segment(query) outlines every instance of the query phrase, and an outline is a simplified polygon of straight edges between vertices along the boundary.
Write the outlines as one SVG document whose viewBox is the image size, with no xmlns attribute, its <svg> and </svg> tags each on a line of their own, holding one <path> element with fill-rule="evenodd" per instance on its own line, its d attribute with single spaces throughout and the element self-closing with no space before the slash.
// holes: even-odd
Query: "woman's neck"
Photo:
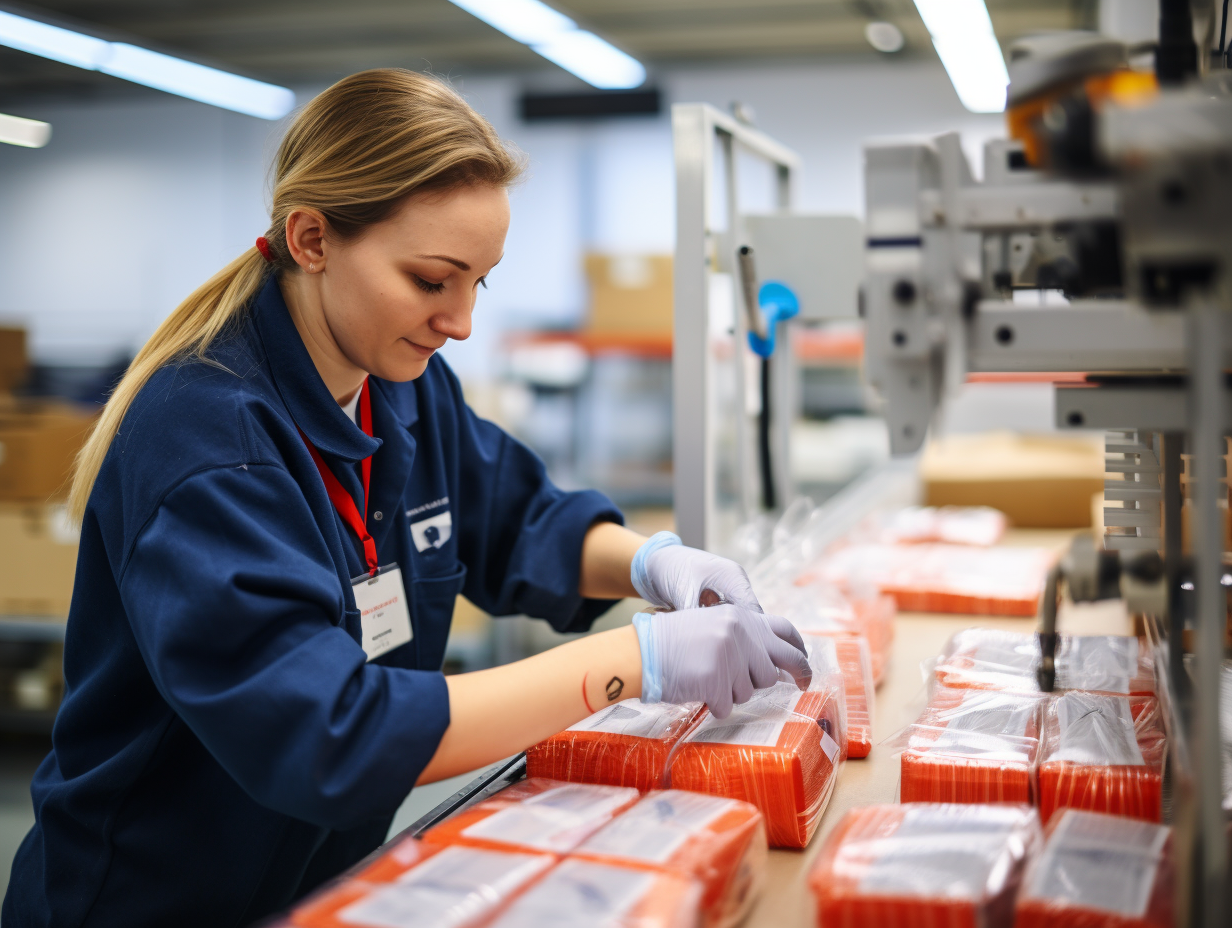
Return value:
<svg viewBox="0 0 1232 928">
<path fill-rule="evenodd" d="M 355 395 L 362 385 L 367 373 L 353 364 L 343 353 L 328 324 L 314 281 L 305 274 L 292 272 L 279 277 L 279 286 L 293 322 L 320 376 L 330 393 L 339 404 L 345 406 Z"/>
</svg>

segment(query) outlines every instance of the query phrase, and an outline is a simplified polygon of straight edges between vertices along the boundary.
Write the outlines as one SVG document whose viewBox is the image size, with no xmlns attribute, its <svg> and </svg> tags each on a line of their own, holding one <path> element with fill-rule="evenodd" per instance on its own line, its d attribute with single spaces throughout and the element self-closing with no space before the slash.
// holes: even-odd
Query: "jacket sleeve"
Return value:
<svg viewBox="0 0 1232 928">
<path fill-rule="evenodd" d="M 607 521 L 623 524 L 623 514 L 606 496 L 594 490 L 567 492 L 556 487 L 548 477 L 543 462 L 533 451 L 492 423 L 479 417 L 465 404 L 455 378 L 450 371 L 447 375 L 459 410 L 460 522 L 459 556 L 469 569 L 464 594 L 474 605 L 495 616 L 521 614 L 546 619 L 558 632 L 583 632 L 616 601 L 583 598 L 578 591 L 583 539 L 596 522 Z"/>
<path fill-rule="evenodd" d="M 330 828 L 347 828 L 397 809 L 432 756 L 449 723 L 448 693 L 442 673 L 366 664 L 363 649 L 340 625 L 347 607 L 340 580 L 298 486 L 281 466 L 250 465 L 206 470 L 188 478 L 167 495 L 137 539 L 121 571 L 120 592 L 139 647 L 158 690 L 219 763 L 257 802 L 291 816 Z"/>
</svg>

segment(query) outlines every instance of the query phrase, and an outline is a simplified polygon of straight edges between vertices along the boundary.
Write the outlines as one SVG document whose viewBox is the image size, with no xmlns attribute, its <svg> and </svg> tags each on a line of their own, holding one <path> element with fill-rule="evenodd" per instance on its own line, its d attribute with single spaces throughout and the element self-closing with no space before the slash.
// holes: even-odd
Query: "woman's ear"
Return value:
<svg viewBox="0 0 1232 928">
<path fill-rule="evenodd" d="M 285 229 L 287 248 L 292 258 L 304 272 L 315 273 L 325 269 L 325 236 L 327 221 L 321 213 L 314 209 L 294 209 L 287 217 Z"/>
</svg>

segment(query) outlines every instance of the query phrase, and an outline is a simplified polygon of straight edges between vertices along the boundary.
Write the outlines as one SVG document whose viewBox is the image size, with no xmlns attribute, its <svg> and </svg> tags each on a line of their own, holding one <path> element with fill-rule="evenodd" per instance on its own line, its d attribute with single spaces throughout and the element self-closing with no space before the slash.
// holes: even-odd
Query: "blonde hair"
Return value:
<svg viewBox="0 0 1232 928">
<path fill-rule="evenodd" d="M 235 259 L 181 303 L 146 342 L 111 395 L 95 427 L 77 457 L 69 501 L 70 515 L 80 521 L 104 458 L 138 392 L 161 367 L 187 360 L 205 360 L 208 349 L 244 312 L 271 272 L 297 270 L 284 237 L 287 218 L 294 209 L 311 208 L 325 215 L 331 235 L 346 241 L 389 217 L 411 193 L 446 190 L 469 184 L 511 185 L 523 170 L 520 158 L 504 145 L 491 126 L 448 86 L 436 79 L 400 69 L 375 69 L 346 77 L 316 97 L 299 113 L 279 147 L 274 170 L 270 229 L 265 233 L 272 259 L 268 263 L 255 247 Z"/>
</svg>

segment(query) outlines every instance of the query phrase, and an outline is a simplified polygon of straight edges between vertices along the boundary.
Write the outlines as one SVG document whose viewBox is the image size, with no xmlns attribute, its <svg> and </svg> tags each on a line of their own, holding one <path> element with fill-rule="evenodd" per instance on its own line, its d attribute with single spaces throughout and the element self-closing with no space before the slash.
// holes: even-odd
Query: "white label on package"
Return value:
<svg viewBox="0 0 1232 928">
<path fill-rule="evenodd" d="M 650 793 L 627 812 L 612 821 L 584 843 L 577 852 L 665 863 L 691 836 L 700 832 L 734 806 L 733 800 L 674 790 Z"/>
<path fill-rule="evenodd" d="M 987 759 L 1022 760 L 1029 750 L 1026 733 L 1029 724 L 1038 709 L 1038 702 L 998 693 L 972 692 L 960 707 L 946 714 L 941 732 L 931 745 L 919 745 L 939 753 L 956 752 L 966 755 L 977 755 Z"/>
<path fill-rule="evenodd" d="M 711 715 L 707 717 L 689 739 L 693 742 L 718 743 L 772 747 L 776 745 L 786 722 L 793 717 L 792 709 L 798 701 L 800 692 L 794 684 L 780 683 L 766 689 L 756 691 L 750 700 L 736 707 L 727 719 L 720 720 Z"/>
<path fill-rule="evenodd" d="M 1136 737 L 1132 715 L 1127 697 L 1096 695 L 1072 691 L 1063 695 L 1054 703 L 1059 731 L 1057 749 L 1044 758 L 1044 762 L 1065 761 L 1084 765 L 1107 766 L 1140 766 L 1145 764 Z"/>
<path fill-rule="evenodd" d="M 380 887 L 367 896 L 341 910 L 337 915 L 342 922 L 376 928 L 451 928 L 470 923 L 480 916 L 493 910 L 512 893 L 553 864 L 554 858 L 457 847 L 450 847 L 403 874 L 396 882 Z"/>
<path fill-rule="evenodd" d="M 637 794 L 633 789 L 570 785 L 549 790 L 518 804 L 504 808 L 466 828 L 462 833 L 466 837 L 479 838 L 562 853 L 572 850 L 592 827 L 597 827 Z"/>
<path fill-rule="evenodd" d="M 1034 875 L 1025 895 L 1049 901 L 1063 901 L 1079 907 L 1115 913 L 1130 918 L 1141 918 L 1145 914 L 1163 846 L 1169 833 L 1168 827 L 1124 818 L 1069 811 L 1065 813 L 1033 871 Z"/>
<path fill-rule="evenodd" d="M 566 860 L 539 883 L 523 895 L 499 918 L 492 924 L 491 928 L 577 928 L 581 926 L 612 926 L 623 924 L 621 918 L 634 908 L 652 887 L 655 876 L 649 873 L 574 860 Z"/>
<path fill-rule="evenodd" d="M 822 749 L 831 763 L 834 764 L 840 749 L 838 743 L 832 738 L 828 732 L 822 729 L 821 737 L 820 741 Z"/>
<path fill-rule="evenodd" d="M 1126 694 L 1130 693 L 1130 680 L 1136 675 L 1138 660 L 1138 640 L 1132 637 L 1096 636 L 1065 637 L 1057 661 L 1057 687 L 1061 689 L 1077 689 Z"/>
<path fill-rule="evenodd" d="M 698 704 L 694 703 L 679 705 L 663 703 L 645 704 L 634 697 L 595 713 L 567 730 L 574 731 L 598 732 L 660 740 L 666 737 L 672 726 L 677 725 L 696 711 Z"/>
</svg>

